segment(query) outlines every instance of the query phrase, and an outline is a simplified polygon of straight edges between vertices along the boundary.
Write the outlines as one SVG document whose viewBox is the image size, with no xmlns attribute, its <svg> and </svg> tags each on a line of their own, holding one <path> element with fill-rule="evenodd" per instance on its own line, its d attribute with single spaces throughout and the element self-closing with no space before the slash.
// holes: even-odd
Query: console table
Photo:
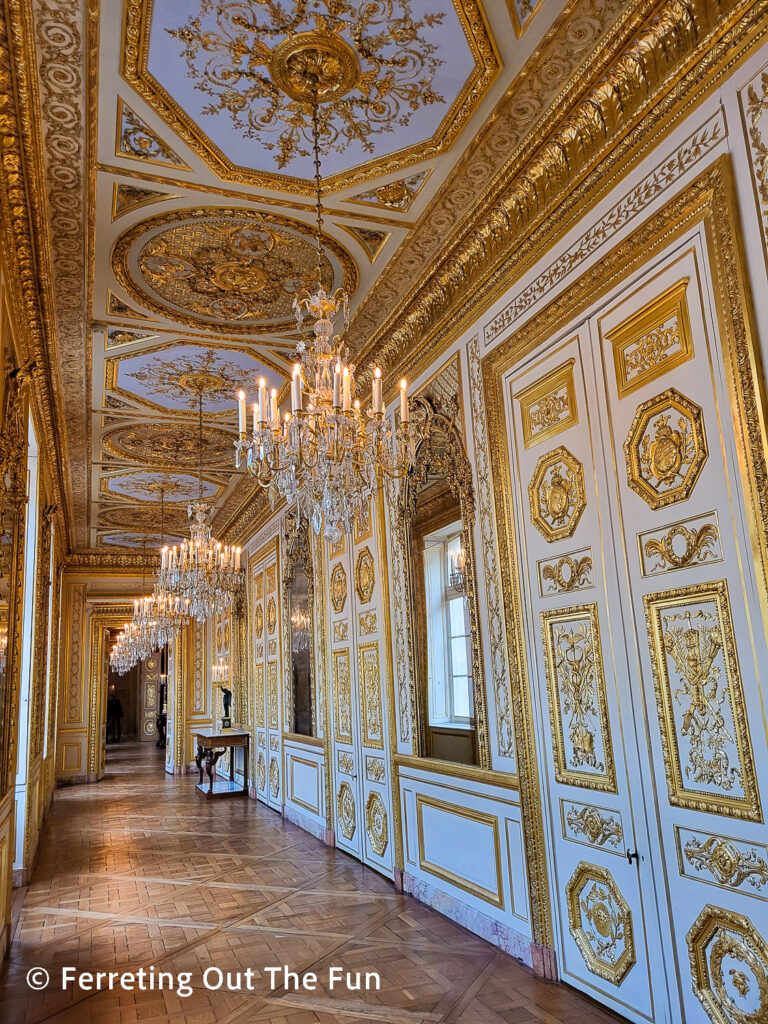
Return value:
<svg viewBox="0 0 768 1024">
<path fill-rule="evenodd" d="M 197 750 L 195 762 L 199 771 L 199 781 L 195 788 L 208 797 L 230 795 L 248 794 L 248 774 L 250 734 L 246 731 L 235 728 L 229 729 L 208 728 L 194 733 Z M 230 778 L 213 780 L 214 769 L 217 762 L 229 749 L 233 750 L 230 760 Z M 244 761 L 244 777 L 242 786 L 234 779 L 234 748 L 243 747 L 245 752 Z M 203 782 L 203 770 L 208 776 L 208 787 Z"/>
</svg>

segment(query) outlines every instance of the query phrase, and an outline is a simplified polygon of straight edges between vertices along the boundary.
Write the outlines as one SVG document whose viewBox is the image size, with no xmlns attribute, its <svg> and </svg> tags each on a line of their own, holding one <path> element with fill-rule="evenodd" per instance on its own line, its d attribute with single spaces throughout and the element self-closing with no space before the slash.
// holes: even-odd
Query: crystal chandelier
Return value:
<svg viewBox="0 0 768 1024">
<path fill-rule="evenodd" d="M 299 652 L 308 651 L 310 644 L 309 630 L 310 628 L 310 617 L 308 613 L 298 608 L 291 616 L 291 647 L 294 652 Z"/>
<path fill-rule="evenodd" d="M 241 548 L 222 544 L 211 536 L 211 527 L 205 522 L 213 507 L 203 499 L 202 464 L 203 440 L 202 409 L 202 388 L 198 400 L 198 476 L 199 488 L 198 499 L 188 504 L 188 517 L 195 517 L 190 529 L 190 539 L 182 541 L 180 546 L 163 546 L 161 554 L 161 565 L 155 593 L 172 602 L 171 608 L 198 619 L 208 618 L 229 608 L 236 594 L 242 590 L 244 583 L 244 573 L 241 569 Z"/>
<path fill-rule="evenodd" d="M 413 458 L 417 434 L 410 421 L 406 379 L 400 381 L 400 419 L 394 436 L 383 407 L 381 370 L 376 366 L 372 383 L 371 409 L 365 416 L 355 395 L 355 368 L 340 337 L 334 338 L 335 320 L 348 326 L 348 296 L 341 288 L 329 295 L 323 284 L 323 224 L 319 144 L 318 83 L 311 92 L 316 203 L 317 285 L 312 295 L 305 290 L 295 296 L 293 306 L 300 332 L 307 321 L 313 325 L 313 337 L 298 344 L 291 385 L 291 410 L 281 424 L 275 388 L 268 398 L 265 380 L 259 380 L 258 401 L 254 405 L 251 437 L 246 435 L 246 393 L 238 392 L 239 428 L 235 464 L 238 469 L 244 455 L 248 472 L 268 491 L 273 508 L 278 494 L 306 514 L 316 535 L 323 531 L 327 539 L 337 543 L 342 531 L 351 534 L 356 516 L 364 516 L 368 501 L 382 474 L 392 477 L 403 476 Z M 307 88 L 296 95 L 306 102 Z M 311 79 L 313 69 L 307 68 L 304 74 Z"/>
<path fill-rule="evenodd" d="M 120 675 L 127 673 L 138 661 L 138 645 L 136 641 L 136 628 L 133 623 L 125 623 L 124 629 L 118 634 L 109 656 L 110 667 Z"/>
</svg>

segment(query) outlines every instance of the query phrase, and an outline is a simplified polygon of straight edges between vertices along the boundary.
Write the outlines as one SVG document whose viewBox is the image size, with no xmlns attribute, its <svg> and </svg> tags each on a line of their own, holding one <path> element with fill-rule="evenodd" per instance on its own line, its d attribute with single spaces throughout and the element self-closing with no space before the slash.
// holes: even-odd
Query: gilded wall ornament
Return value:
<svg viewBox="0 0 768 1024">
<path fill-rule="evenodd" d="M 705 871 L 711 874 L 716 883 L 725 887 L 737 889 L 745 882 L 755 889 L 761 889 L 768 880 L 768 860 L 759 856 L 754 848 L 743 849 L 747 845 L 722 836 L 708 836 L 703 842 L 696 836 L 692 836 L 684 845 L 683 850 L 686 860 L 699 872 Z"/>
<path fill-rule="evenodd" d="M 369 539 L 372 535 L 373 530 L 372 501 L 370 497 L 365 505 L 365 509 L 364 513 L 355 517 L 354 528 L 354 543 L 357 544 Z"/>
<path fill-rule="evenodd" d="M 765 115 L 768 110 L 768 71 L 765 65 L 739 93 L 742 111 L 742 118 L 747 139 L 756 204 L 756 211 L 760 220 L 764 255 L 768 264 L 768 120 Z"/>
<path fill-rule="evenodd" d="M 564 430 L 578 422 L 578 418 L 573 377 L 574 359 L 570 359 L 527 387 L 515 396 L 520 405 L 524 447 L 528 448 Z"/>
<path fill-rule="evenodd" d="M 244 333 L 260 327 L 275 330 L 295 328 L 292 304 L 296 293 L 315 284 L 317 255 L 310 228 L 301 222 L 272 212 L 264 213 L 248 208 L 207 207 L 193 210 L 179 209 L 159 214 L 128 228 L 115 243 L 111 263 L 116 278 L 134 300 L 156 313 L 193 326 L 226 324 L 227 332 Z M 330 292 L 340 285 L 351 296 L 357 288 L 357 269 L 350 255 L 332 238 L 324 238 L 327 253 L 322 262 L 323 285 Z"/>
<path fill-rule="evenodd" d="M 190 434 L 186 424 L 158 423 L 146 421 L 115 428 L 102 433 L 101 443 L 105 451 L 112 455 L 150 465 L 159 465 L 179 467 L 197 467 L 199 448 L 197 437 Z M 203 462 L 206 467 L 225 466 L 231 461 L 232 435 L 224 430 L 206 425 L 203 429 Z"/>
<path fill-rule="evenodd" d="M 116 155 L 140 160 L 144 162 L 171 166 L 180 170 L 190 170 L 185 162 L 121 99 L 118 99 L 118 135 L 116 145 Z"/>
<path fill-rule="evenodd" d="M 566 897 L 570 932 L 574 939 L 589 971 L 615 985 L 619 986 L 636 962 L 631 911 L 612 875 L 606 868 L 582 861 L 578 865 L 566 886 Z"/>
<path fill-rule="evenodd" d="M 279 750 L 279 745 L 280 741 L 278 736 L 275 734 L 271 734 L 269 738 L 269 747 L 271 751 L 276 752 Z"/>
<path fill-rule="evenodd" d="M 760 1024 L 768 1018 L 768 947 L 764 938 L 747 917 L 714 905 L 706 905 L 685 937 L 688 945 L 694 993 L 702 1004 L 709 1019 L 717 1024 Z"/>
<path fill-rule="evenodd" d="M 361 602 L 366 603 L 371 600 L 375 585 L 375 563 L 370 550 L 367 546 L 357 555 L 355 570 L 355 578 L 356 590 Z"/>
<path fill-rule="evenodd" d="M 378 627 L 377 614 L 374 610 L 361 613 L 358 617 L 358 628 L 361 636 L 365 636 L 376 632 Z"/>
<path fill-rule="evenodd" d="M 617 792 L 606 698 L 606 688 L 601 650 L 597 604 L 588 604 L 540 614 L 548 688 L 549 706 L 557 782 L 608 791 Z"/>
<path fill-rule="evenodd" d="M 351 681 L 350 674 L 350 656 L 348 647 L 340 650 L 333 651 L 333 683 L 334 705 L 335 733 L 336 741 L 351 743 L 352 739 Z"/>
<path fill-rule="evenodd" d="M 268 634 L 273 634 L 275 630 L 277 622 L 277 614 L 276 603 L 274 597 L 269 597 L 267 604 L 267 614 L 266 618 Z"/>
<path fill-rule="evenodd" d="M 594 569 L 591 553 L 577 552 L 572 555 L 565 555 L 554 561 L 542 560 L 538 562 L 540 593 L 542 597 L 554 593 L 567 593 L 590 588 L 594 586 Z"/>
<path fill-rule="evenodd" d="M 421 189 L 431 171 L 423 171 L 416 174 L 407 176 L 350 197 L 349 202 L 382 207 L 400 212 L 407 212 Z"/>
<path fill-rule="evenodd" d="M 694 353 L 686 293 L 689 282 L 686 278 L 671 286 L 649 303 L 606 334 L 606 340 L 612 345 L 618 395 L 623 397 L 692 358 Z"/>
<path fill-rule="evenodd" d="M 262 662 L 255 665 L 254 688 L 254 711 L 256 724 L 261 727 L 265 726 L 265 698 L 264 675 L 264 666 Z M 262 739 L 260 734 L 259 739 Z"/>
<path fill-rule="evenodd" d="M 341 619 L 343 620 L 338 620 L 333 623 L 333 636 L 334 642 L 342 642 L 348 639 L 348 633 L 349 623 L 347 619 Z"/>
<path fill-rule="evenodd" d="M 379 656 L 378 642 L 373 642 L 360 645 L 358 649 L 359 670 L 362 704 L 363 746 L 383 749 L 384 743 Z"/>
<path fill-rule="evenodd" d="M 338 768 L 341 773 L 349 775 L 353 775 L 354 769 L 354 757 L 349 751 L 340 751 L 338 754 Z"/>
<path fill-rule="evenodd" d="M 379 857 L 383 857 L 387 847 L 389 838 L 388 833 L 388 820 L 385 806 L 381 796 L 377 791 L 372 791 L 368 797 L 366 805 L 366 831 L 372 852 Z"/>
<path fill-rule="evenodd" d="M 639 405 L 624 445 L 628 485 L 654 510 L 688 498 L 692 492 L 707 459 L 708 453 L 701 407 L 672 388 Z"/>
<path fill-rule="evenodd" d="M 531 521 L 549 543 L 572 536 L 586 506 L 586 497 L 582 464 L 565 447 L 561 446 L 545 454 L 538 460 L 528 489 Z"/>
<path fill-rule="evenodd" d="M 255 610 L 254 621 L 255 633 L 257 638 L 262 638 L 264 627 L 264 620 L 263 605 L 258 603 Z"/>
<path fill-rule="evenodd" d="M 266 771 L 265 758 L 263 753 L 259 750 L 257 761 L 257 775 L 258 787 L 260 791 L 264 791 L 266 787 Z"/>
<path fill-rule="evenodd" d="M 269 785 L 270 793 L 273 799 L 277 799 L 279 793 L 280 781 L 280 775 L 278 761 L 275 757 L 270 757 L 269 774 Z"/>
<path fill-rule="evenodd" d="M 670 803 L 675 805 L 756 820 L 762 818 L 726 581 L 718 581 L 644 596 L 652 668 Z"/>
<path fill-rule="evenodd" d="M 565 838 L 580 837 L 590 845 L 602 847 L 608 845 L 618 849 L 622 844 L 624 835 L 620 815 L 611 813 L 603 813 L 603 809 L 589 805 L 571 803 L 567 807 L 563 801 L 564 823 L 564 834 Z"/>
<path fill-rule="evenodd" d="M 641 541 L 644 569 L 649 566 L 645 574 L 650 575 L 700 564 L 709 559 L 716 561 L 722 560 L 715 553 L 721 549 L 717 526 L 712 522 L 706 522 L 699 526 L 691 526 L 681 523 L 673 525 L 661 535 L 649 537 Z"/>
<path fill-rule="evenodd" d="M 383 758 L 366 755 L 366 778 L 375 783 L 381 783 L 386 774 L 385 764 Z"/>
<path fill-rule="evenodd" d="M 276 661 L 270 661 L 267 665 L 267 721 L 270 729 L 277 729 L 279 726 L 279 698 L 278 675 L 278 666 Z"/>
<path fill-rule="evenodd" d="M 337 798 L 337 813 L 339 822 L 343 836 L 348 840 L 352 840 L 356 829 L 356 807 L 354 797 L 351 788 L 347 782 L 342 782 L 339 788 Z"/>
<path fill-rule="evenodd" d="M 330 580 L 330 593 L 332 606 L 335 613 L 340 614 L 343 610 L 345 606 L 347 597 L 347 580 L 346 573 L 342 564 L 338 562 L 332 570 Z"/>
<path fill-rule="evenodd" d="M 359 242 L 365 251 L 371 263 L 374 263 L 378 257 L 391 236 L 391 232 L 379 229 L 374 229 L 365 227 L 348 225 L 340 225 L 354 238 Z"/>
<path fill-rule="evenodd" d="M 277 580 L 277 569 L 276 564 L 273 563 L 266 568 L 266 593 L 268 594 L 276 592 Z"/>
</svg>

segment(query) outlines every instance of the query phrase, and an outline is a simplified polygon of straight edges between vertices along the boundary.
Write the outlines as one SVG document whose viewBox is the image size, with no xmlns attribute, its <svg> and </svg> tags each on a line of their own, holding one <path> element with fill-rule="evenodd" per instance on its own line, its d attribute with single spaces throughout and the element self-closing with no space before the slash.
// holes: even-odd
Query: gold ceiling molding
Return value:
<svg viewBox="0 0 768 1024">
<path fill-rule="evenodd" d="M 222 180 L 278 190 L 299 195 L 312 195 L 313 184 L 308 180 L 277 172 L 259 171 L 236 165 L 223 153 L 148 71 L 149 39 L 152 16 L 153 0 L 126 0 L 123 40 L 122 76 L 163 120 Z M 448 150 L 475 110 L 500 70 L 500 63 L 479 0 L 454 0 L 454 5 L 474 60 L 474 70 L 430 139 L 330 176 L 323 183 L 324 191 L 335 191 L 363 183 L 384 174 L 395 172 Z"/>
<path fill-rule="evenodd" d="M 284 287 L 284 280 L 294 281 L 298 276 L 308 284 L 314 279 L 317 256 L 311 227 L 302 221 L 250 208 L 197 207 L 174 210 L 159 214 L 133 225 L 116 240 L 111 254 L 114 277 L 132 298 L 155 313 L 198 328 L 223 326 L 232 333 L 253 333 L 260 329 L 272 331 L 295 329 L 295 318 L 291 318 L 291 305 L 295 288 Z M 341 267 L 341 281 L 328 257 L 324 257 L 323 277 L 327 288 L 343 287 L 351 298 L 358 286 L 358 270 L 353 258 L 337 241 L 326 236 L 324 245 Z M 130 265 L 133 251 L 148 236 L 135 257 L 144 283 L 137 281 Z M 262 306 L 266 303 L 278 307 L 278 318 L 272 318 Z M 244 321 L 238 332 L 232 321 Z"/>
<path fill-rule="evenodd" d="M 187 424 L 149 420 L 114 427 L 102 433 L 101 444 L 105 452 L 118 458 L 152 467 L 185 468 L 196 468 L 198 463 L 198 442 Z M 234 434 L 216 427 L 203 425 L 203 464 L 205 468 L 230 467 L 232 460 Z"/>
<path fill-rule="evenodd" d="M 157 202 L 181 198 L 178 194 L 143 188 L 132 183 L 120 182 L 115 181 L 113 185 L 111 218 L 113 221 L 128 213 Z"/>
<path fill-rule="evenodd" d="M 42 167 L 31 158 L 37 147 L 32 118 L 34 78 L 30 81 L 30 70 L 37 66 L 29 57 L 31 43 L 20 0 L 11 0 L 0 12 L 0 203 L 5 250 L 14 256 L 5 266 L 15 314 L 18 364 L 34 363 L 32 391 L 37 420 L 42 429 L 41 446 L 46 462 L 50 460 L 54 503 L 58 506 L 62 536 L 70 539 L 71 507 L 64 497 L 69 494 L 64 470 L 65 459 L 57 456 L 62 451 L 59 408 L 53 381 L 49 351 L 54 342 L 43 325 L 40 284 L 47 285 L 50 280 L 38 262 L 40 254 L 40 232 L 44 219 L 42 193 Z"/>
<path fill-rule="evenodd" d="M 141 572 L 156 572 L 161 564 L 159 555 L 153 555 L 136 552 L 108 552 L 101 549 L 85 549 L 71 552 L 67 555 L 63 563 L 65 572 L 71 572 L 79 570 L 96 571 L 107 573 L 112 573 L 114 569 L 135 569 L 137 575 Z"/>
<path fill-rule="evenodd" d="M 768 622 L 768 474 L 766 434 L 761 405 L 761 383 L 755 363 L 749 288 L 739 254 L 740 236 L 730 158 L 723 156 L 606 254 L 546 306 L 502 342 L 483 360 L 483 381 L 487 399 L 488 431 L 491 436 L 505 436 L 504 375 L 510 368 L 579 317 L 603 295 L 653 260 L 656 255 L 698 224 L 706 232 L 713 291 L 718 300 L 716 312 L 721 337 L 736 440 L 747 494 L 746 511 L 754 547 L 764 619 Z M 504 596 L 510 678 L 513 691 L 520 785 L 535 941 L 551 946 L 551 925 L 547 892 L 547 873 L 537 785 L 538 778 L 528 687 L 522 684 L 526 676 L 525 642 L 520 607 L 518 560 L 512 511 L 510 466 L 501 445 L 491 449 L 501 568 L 501 589 Z"/>
<path fill-rule="evenodd" d="M 407 360 L 414 373 L 421 357 L 435 358 L 434 336 L 450 324 L 446 342 L 482 311 L 548 247 L 658 141 L 659 135 L 698 102 L 768 29 L 766 0 L 728 0 L 720 5 L 699 0 L 666 0 L 640 28 L 630 18 L 631 35 L 613 33 L 609 52 L 602 46 L 592 79 L 579 78 L 574 89 L 564 90 L 557 126 L 516 169 L 515 176 L 492 205 L 471 220 L 456 244 L 443 246 L 430 260 L 420 250 L 416 236 L 431 223 L 428 215 L 411 237 L 404 257 L 366 297 L 356 315 L 349 333 L 349 343 L 364 366 L 373 356 L 390 367 L 389 384 Z M 446 229 L 457 220 L 456 208 L 440 198 Z M 373 323 L 372 308 L 391 310 L 385 320 Z"/>
</svg>

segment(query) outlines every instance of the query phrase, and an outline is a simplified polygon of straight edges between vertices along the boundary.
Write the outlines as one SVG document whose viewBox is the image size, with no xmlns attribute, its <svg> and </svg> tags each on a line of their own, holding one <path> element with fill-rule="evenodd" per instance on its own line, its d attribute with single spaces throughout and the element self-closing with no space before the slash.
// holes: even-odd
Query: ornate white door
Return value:
<svg viewBox="0 0 768 1024">
<path fill-rule="evenodd" d="M 282 812 L 281 730 L 282 705 L 280 681 L 282 677 L 281 666 L 281 603 L 279 595 L 279 546 L 276 538 L 255 555 L 251 572 L 251 634 L 254 677 L 255 783 L 258 797 L 275 809 Z"/>
<path fill-rule="evenodd" d="M 712 313 L 723 300 L 712 285 L 707 249 L 700 238 L 681 247 L 590 324 L 602 357 L 609 415 L 613 428 L 613 466 L 617 483 L 614 503 L 626 560 L 626 644 L 636 648 L 642 685 L 631 688 L 639 719 L 647 719 L 652 771 L 648 773 L 648 799 L 656 804 L 660 839 L 659 862 L 665 865 L 673 943 L 667 954 L 679 973 L 681 1006 L 673 1007 L 673 1017 L 691 1022 L 708 1019 L 736 1024 L 768 1020 L 768 840 L 758 782 L 768 771 L 764 705 L 759 690 L 768 670 L 768 654 L 755 562 L 746 523 L 748 504 L 738 460 L 757 453 L 739 452 L 732 414 L 738 404 L 727 382 L 735 368 L 726 331 L 739 331 L 730 307 L 723 322 Z M 744 378 L 733 378 L 732 387 L 747 387 Z"/>
<path fill-rule="evenodd" d="M 530 676 L 535 685 L 543 744 L 542 770 L 548 782 L 550 828 L 552 838 L 551 885 L 555 902 L 561 976 L 635 1022 L 667 1020 L 664 971 L 655 909 L 656 891 L 646 852 L 648 847 L 640 784 L 640 763 L 626 684 L 629 668 L 623 646 L 613 639 L 621 627 L 620 610 L 615 607 L 616 573 L 612 552 L 604 544 L 611 530 L 599 438 L 594 435 L 589 406 L 589 366 L 583 355 L 590 342 L 587 325 L 580 326 L 517 369 L 510 381 L 512 463 L 518 506 L 518 541 L 524 580 Z"/>
<path fill-rule="evenodd" d="M 357 523 L 353 535 L 344 537 L 340 544 L 329 548 L 329 606 L 331 619 L 331 642 L 330 649 L 332 690 L 333 770 L 337 845 L 388 876 L 392 875 L 394 861 L 391 792 L 387 751 L 388 735 L 386 684 L 388 678 L 386 626 L 382 596 L 382 568 L 378 544 L 374 501 L 365 520 Z"/>
</svg>

